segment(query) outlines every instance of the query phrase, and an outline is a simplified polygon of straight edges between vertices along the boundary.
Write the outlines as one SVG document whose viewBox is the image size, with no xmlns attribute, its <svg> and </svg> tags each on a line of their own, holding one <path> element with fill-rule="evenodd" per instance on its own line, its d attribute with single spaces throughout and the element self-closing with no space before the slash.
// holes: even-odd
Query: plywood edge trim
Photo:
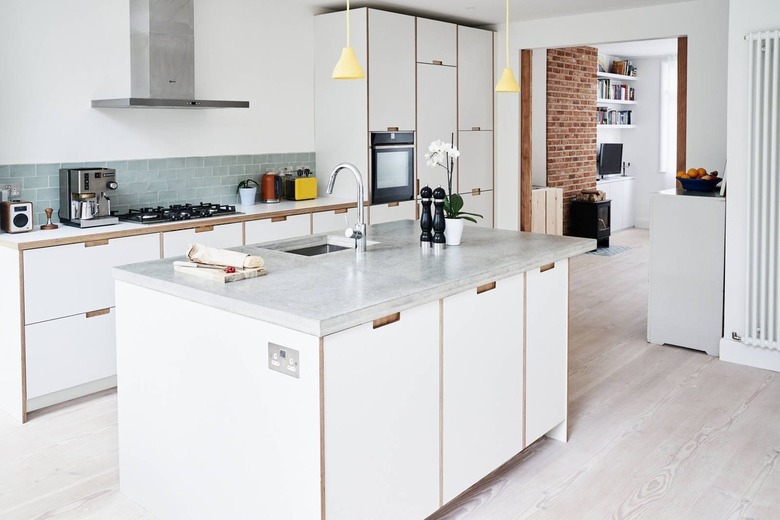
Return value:
<svg viewBox="0 0 780 520">
<path fill-rule="evenodd" d="M 326 509 L 325 505 L 326 495 L 325 462 L 325 411 L 324 392 L 325 394 L 324 381 L 325 364 L 324 357 L 324 338 L 320 337 L 319 340 L 319 410 L 320 416 L 319 420 L 320 432 L 320 489 L 321 511 L 321 520 L 325 520 L 326 516 Z"/>
</svg>

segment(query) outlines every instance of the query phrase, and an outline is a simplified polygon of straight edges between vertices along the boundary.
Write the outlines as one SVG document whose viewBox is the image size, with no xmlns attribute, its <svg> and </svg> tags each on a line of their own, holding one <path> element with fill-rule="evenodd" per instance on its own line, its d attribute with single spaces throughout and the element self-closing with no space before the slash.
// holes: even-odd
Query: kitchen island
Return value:
<svg viewBox="0 0 780 520">
<path fill-rule="evenodd" d="M 419 226 L 411 220 L 368 227 L 368 252 L 359 256 L 350 249 L 306 258 L 286 251 L 326 239 L 313 236 L 235 249 L 264 257 L 268 276 L 222 284 L 174 272 L 171 258 L 116 268 L 120 490 L 162 519 L 185 518 L 386 519 L 423 519 L 545 434 L 562 440 L 566 439 L 566 368 L 569 258 L 595 248 L 594 240 L 467 227 L 461 246 L 447 248 L 441 255 L 423 255 L 419 247 Z"/>
</svg>

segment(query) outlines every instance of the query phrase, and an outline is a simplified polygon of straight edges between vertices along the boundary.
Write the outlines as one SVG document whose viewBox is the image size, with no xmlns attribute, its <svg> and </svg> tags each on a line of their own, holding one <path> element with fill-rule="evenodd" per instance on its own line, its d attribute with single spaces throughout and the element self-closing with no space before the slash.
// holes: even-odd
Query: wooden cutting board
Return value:
<svg viewBox="0 0 780 520">
<path fill-rule="evenodd" d="M 211 280 L 217 282 L 225 283 L 263 276 L 268 273 L 263 268 L 252 268 L 238 269 L 233 273 L 227 273 L 222 269 L 201 268 L 201 267 L 194 268 L 174 265 L 174 271 L 180 273 L 203 279 Z"/>
</svg>

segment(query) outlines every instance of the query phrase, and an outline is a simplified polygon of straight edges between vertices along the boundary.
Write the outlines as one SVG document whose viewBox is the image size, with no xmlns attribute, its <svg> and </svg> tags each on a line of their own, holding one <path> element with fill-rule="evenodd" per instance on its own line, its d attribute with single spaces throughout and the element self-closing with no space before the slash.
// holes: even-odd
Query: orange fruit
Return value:
<svg viewBox="0 0 780 520">
<path fill-rule="evenodd" d="M 698 177 L 703 177 L 701 176 L 707 175 L 707 170 L 704 168 L 701 167 L 697 169 Z"/>
<path fill-rule="evenodd" d="M 684 171 L 678 171 L 676 175 L 677 178 L 679 178 L 686 174 L 685 173 Z"/>
<path fill-rule="evenodd" d="M 698 173 L 697 169 L 693 168 L 690 168 L 687 172 L 687 177 L 690 178 L 696 178 L 698 177 Z"/>
<path fill-rule="evenodd" d="M 685 174 L 683 174 L 678 178 L 688 179 L 692 178 L 687 174 L 683 173 Z"/>
</svg>

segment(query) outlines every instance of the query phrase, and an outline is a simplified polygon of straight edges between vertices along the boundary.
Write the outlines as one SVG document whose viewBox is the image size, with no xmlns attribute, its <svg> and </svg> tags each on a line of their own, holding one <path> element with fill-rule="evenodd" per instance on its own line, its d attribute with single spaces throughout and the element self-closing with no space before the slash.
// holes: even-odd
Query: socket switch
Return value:
<svg viewBox="0 0 780 520">
<path fill-rule="evenodd" d="M 270 342 L 268 344 L 268 365 L 269 369 L 297 378 L 299 378 L 299 351 Z"/>
<path fill-rule="evenodd" d="M 0 188 L 4 190 L 9 190 L 10 197 L 15 198 L 21 196 L 21 185 L 17 184 L 4 184 L 0 186 Z"/>
</svg>

